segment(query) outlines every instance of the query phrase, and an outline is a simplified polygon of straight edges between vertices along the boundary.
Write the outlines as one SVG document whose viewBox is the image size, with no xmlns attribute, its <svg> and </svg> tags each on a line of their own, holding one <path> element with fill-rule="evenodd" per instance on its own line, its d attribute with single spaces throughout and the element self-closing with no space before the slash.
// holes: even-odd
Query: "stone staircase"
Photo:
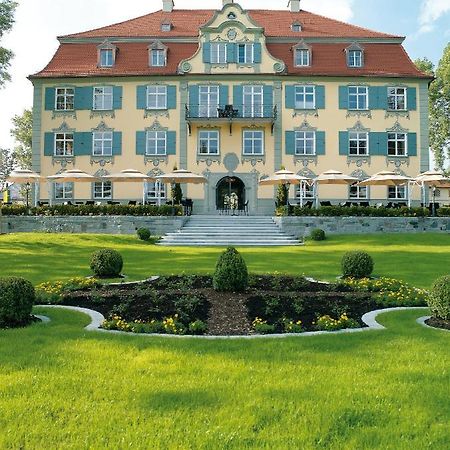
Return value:
<svg viewBox="0 0 450 450">
<path fill-rule="evenodd" d="M 287 246 L 300 245 L 299 241 L 294 237 L 283 233 L 270 217 L 244 216 L 235 216 L 219 215 L 217 216 L 192 216 L 186 223 L 183 228 L 176 232 L 168 233 L 162 238 L 158 245 L 167 246 Z"/>
</svg>

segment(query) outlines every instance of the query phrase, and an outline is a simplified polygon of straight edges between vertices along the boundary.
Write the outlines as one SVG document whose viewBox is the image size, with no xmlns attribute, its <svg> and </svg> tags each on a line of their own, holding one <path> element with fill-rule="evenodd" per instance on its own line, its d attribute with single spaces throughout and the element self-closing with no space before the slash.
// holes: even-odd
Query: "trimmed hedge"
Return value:
<svg viewBox="0 0 450 450">
<path fill-rule="evenodd" d="M 390 208 L 382 207 L 378 208 L 372 207 L 355 207 L 325 206 L 317 208 L 318 209 L 302 207 L 293 207 L 293 216 L 349 216 L 372 217 L 426 217 L 430 216 L 430 211 L 426 208 L 409 208 L 405 207 L 399 208 Z M 447 208 L 441 208 L 437 211 L 444 210 Z M 450 215 L 450 211 L 449 210 L 449 214 L 444 215 Z"/>
<path fill-rule="evenodd" d="M 362 278 L 369 277 L 372 272 L 374 267 L 374 263 L 372 258 L 367 252 L 361 251 L 351 251 L 344 254 L 341 261 L 342 273 L 345 278 L 351 277 L 356 278 Z"/>
<path fill-rule="evenodd" d="M 27 280 L 17 277 L 7 277 L 5 278 L 0 278 L 0 328 L 18 326 L 25 324 L 29 322 L 35 298 L 35 291 L 33 285 Z"/>
<path fill-rule="evenodd" d="M 229 292 L 243 292 L 248 286 L 248 270 L 245 261 L 237 250 L 233 247 L 229 247 L 222 253 L 217 262 L 215 272 L 213 278 L 213 286 L 216 291 Z"/>
<path fill-rule="evenodd" d="M 320 229 L 312 229 L 310 235 L 311 239 L 315 241 L 322 241 L 326 239 L 326 235 L 324 230 Z"/>
<path fill-rule="evenodd" d="M 429 296 L 428 297 L 428 305 L 432 311 L 434 316 L 440 319 L 446 320 L 450 320 L 450 275 L 446 275 L 439 278 L 435 281 L 433 285 Z"/>
<path fill-rule="evenodd" d="M 144 227 L 143 228 L 139 228 L 136 232 L 139 239 L 145 241 L 149 241 L 151 237 L 151 233 L 149 229 Z"/>
<path fill-rule="evenodd" d="M 102 249 L 94 252 L 91 256 L 90 267 L 96 276 L 106 278 L 114 278 L 119 276 L 123 267 L 123 261 L 122 257 L 118 251 L 111 249 Z"/>
<path fill-rule="evenodd" d="M 26 206 L 16 205 L 11 206 L 1 206 L 1 213 L 6 216 L 20 215 L 41 216 L 92 216 L 104 215 L 133 216 L 172 216 L 174 212 L 178 216 L 183 214 L 182 207 L 178 206 L 164 205 L 159 206 L 149 205 L 136 205 L 138 206 L 125 205 L 59 205 L 27 208 Z"/>
</svg>

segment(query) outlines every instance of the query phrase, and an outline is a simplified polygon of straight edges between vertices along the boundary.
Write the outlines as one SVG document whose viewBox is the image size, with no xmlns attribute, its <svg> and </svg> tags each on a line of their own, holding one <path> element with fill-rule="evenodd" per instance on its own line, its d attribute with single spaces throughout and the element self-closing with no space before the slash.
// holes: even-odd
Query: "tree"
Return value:
<svg viewBox="0 0 450 450">
<path fill-rule="evenodd" d="M 18 166 L 24 169 L 31 169 L 32 165 L 32 110 L 24 110 L 23 114 L 14 116 L 12 120 L 13 124 L 13 128 L 11 130 L 11 134 L 15 139 L 18 145 L 14 148 L 13 154 Z"/>
<path fill-rule="evenodd" d="M 435 76 L 435 80 L 430 84 L 429 94 L 430 110 L 430 146 L 435 158 L 437 168 L 443 170 L 446 158 L 450 158 L 450 42 L 444 50 L 443 55 L 434 73 L 434 64 L 426 58 L 416 60 L 415 62 L 417 67 L 424 72 L 430 75 Z"/>
<path fill-rule="evenodd" d="M 17 3 L 11 0 L 0 0 L 0 41 L 4 34 L 10 31 L 14 23 L 14 13 L 17 6 Z M 14 55 L 11 51 L 7 49 L 0 46 L 0 88 L 5 84 L 5 82 L 10 80 L 10 76 L 8 72 L 8 69 L 10 65 L 10 61 Z"/>
<path fill-rule="evenodd" d="M 13 154 L 9 150 L 5 149 L 0 149 L 0 194 L 6 189 L 6 180 L 11 172 L 15 166 L 15 159 Z"/>
</svg>

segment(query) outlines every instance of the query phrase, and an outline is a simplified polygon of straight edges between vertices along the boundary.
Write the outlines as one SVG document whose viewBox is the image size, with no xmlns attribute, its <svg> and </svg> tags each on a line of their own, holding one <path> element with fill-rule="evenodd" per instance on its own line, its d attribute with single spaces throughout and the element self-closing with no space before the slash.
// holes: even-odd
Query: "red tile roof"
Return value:
<svg viewBox="0 0 450 450">
<path fill-rule="evenodd" d="M 216 10 L 191 10 L 175 9 L 171 12 L 157 11 L 140 17 L 97 29 L 65 36 L 62 38 L 95 38 L 118 37 L 194 37 L 199 35 L 198 29 L 212 18 Z M 289 11 L 263 10 L 248 10 L 250 17 L 258 24 L 265 29 L 266 36 L 271 37 L 331 37 L 366 38 L 393 38 L 399 37 L 366 29 L 305 11 L 294 13 Z M 170 21 L 173 26 L 172 31 L 168 32 L 161 31 L 161 25 L 162 21 Z M 302 32 L 293 32 L 290 27 L 294 21 L 299 21 L 302 26 Z"/>
</svg>

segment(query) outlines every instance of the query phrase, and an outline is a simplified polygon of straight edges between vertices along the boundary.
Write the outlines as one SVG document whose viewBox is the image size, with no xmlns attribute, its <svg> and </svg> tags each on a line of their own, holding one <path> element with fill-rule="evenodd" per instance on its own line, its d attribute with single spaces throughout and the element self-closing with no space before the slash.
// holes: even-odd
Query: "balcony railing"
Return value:
<svg viewBox="0 0 450 450">
<path fill-rule="evenodd" d="M 200 104 L 186 104 L 186 120 L 231 120 L 250 120 L 275 121 L 277 117 L 277 108 L 271 105 L 254 104 L 252 105 L 221 105 L 217 106 Z"/>
</svg>

